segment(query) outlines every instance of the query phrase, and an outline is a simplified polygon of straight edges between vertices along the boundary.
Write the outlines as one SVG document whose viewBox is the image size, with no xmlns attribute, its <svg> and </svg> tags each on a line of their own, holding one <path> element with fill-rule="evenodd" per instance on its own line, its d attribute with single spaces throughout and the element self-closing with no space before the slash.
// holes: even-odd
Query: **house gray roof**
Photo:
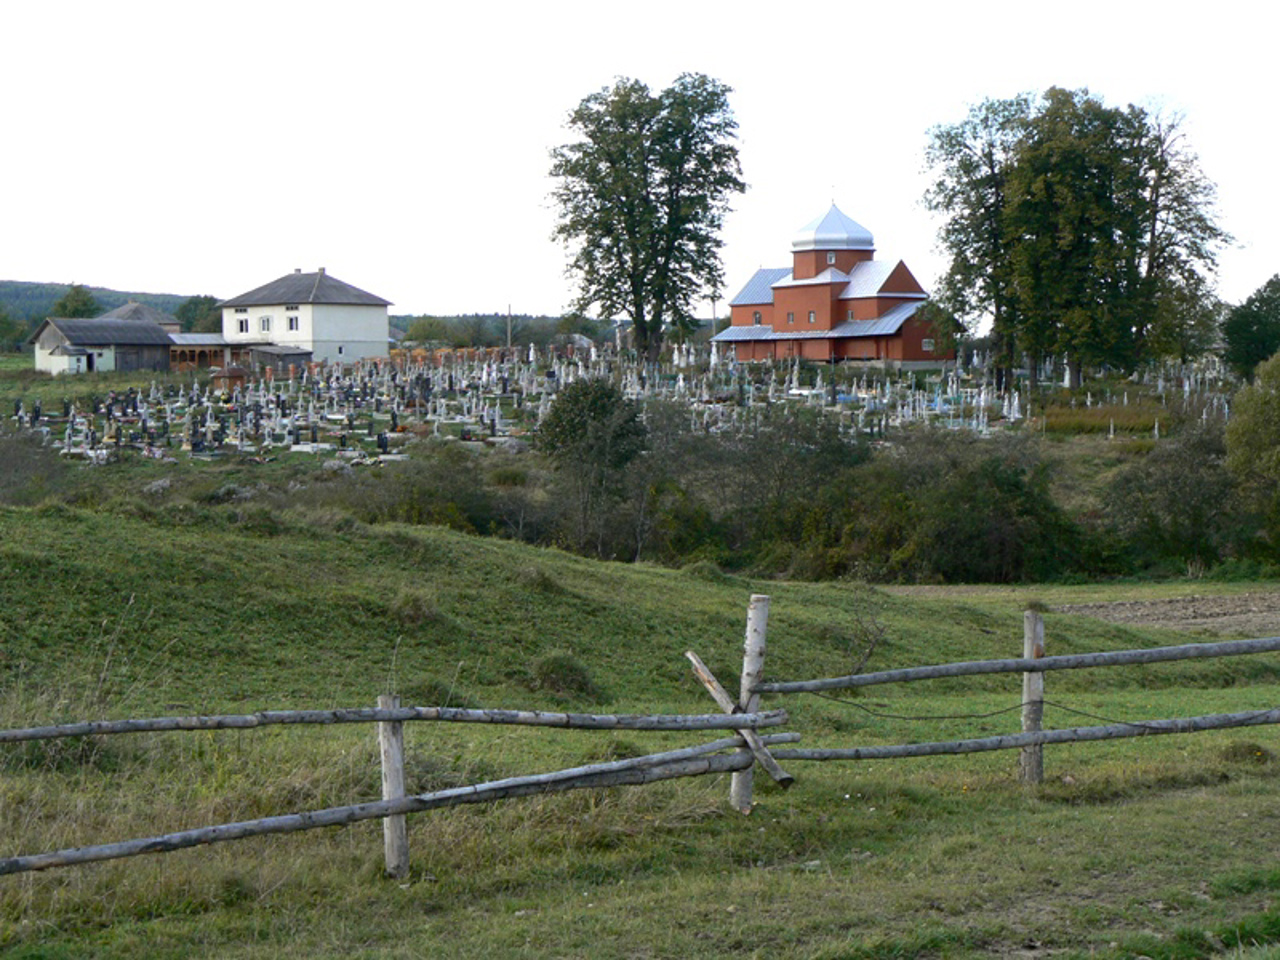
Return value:
<svg viewBox="0 0 1280 960">
<path fill-rule="evenodd" d="M 806 331 L 775 331 L 767 325 L 730 326 L 712 338 L 712 342 L 728 343 L 732 342 L 836 339 L 892 335 L 897 333 L 905 322 L 922 306 L 921 302 L 897 305 L 881 316 L 872 320 L 846 321 L 828 330 Z"/>
<path fill-rule="evenodd" d="M 156 308 L 135 301 L 131 301 L 125 304 L 99 316 L 97 320 L 110 319 L 116 319 L 134 321 L 145 321 L 158 324 L 171 323 L 177 323 L 176 318 Z"/>
<path fill-rule="evenodd" d="M 894 270 L 903 265 L 902 261 L 882 261 L 872 260 L 858 263 L 851 272 L 849 285 L 839 294 L 839 299 L 852 299 L 874 297 L 881 294 L 925 299 L 927 295 L 914 291 L 907 292 L 886 290 L 884 288 Z"/>
<path fill-rule="evenodd" d="M 791 268 L 761 268 L 753 275 L 744 287 L 730 302 L 730 306 L 761 304 L 771 304 L 773 300 L 772 287 L 779 282 L 789 278 L 792 272 Z"/>
<path fill-rule="evenodd" d="M 91 319 L 71 319 L 50 317 L 39 326 L 29 339 L 28 343 L 34 343 L 47 325 L 54 328 L 71 346 L 140 346 L 155 345 L 169 347 L 172 342 L 168 333 L 158 325 L 149 321 L 95 318 Z"/>
<path fill-rule="evenodd" d="M 389 306 L 390 302 L 330 276 L 322 269 L 313 273 L 294 272 L 248 292 L 221 302 L 219 307 L 256 306 L 286 304 L 314 304 L 380 306 Z"/>
<path fill-rule="evenodd" d="M 792 247 L 793 251 L 816 250 L 874 250 L 874 240 L 872 234 L 865 228 L 841 212 L 833 203 L 827 213 L 802 227 L 793 240 Z"/>
<path fill-rule="evenodd" d="M 171 333 L 171 339 L 174 345 L 182 347 L 219 346 L 226 346 L 229 342 L 222 333 L 194 332 Z"/>
<path fill-rule="evenodd" d="M 847 282 L 851 276 L 834 267 L 828 267 L 816 276 L 803 279 L 796 279 L 790 275 L 774 284 L 774 288 L 783 287 L 830 284 Z"/>
</svg>

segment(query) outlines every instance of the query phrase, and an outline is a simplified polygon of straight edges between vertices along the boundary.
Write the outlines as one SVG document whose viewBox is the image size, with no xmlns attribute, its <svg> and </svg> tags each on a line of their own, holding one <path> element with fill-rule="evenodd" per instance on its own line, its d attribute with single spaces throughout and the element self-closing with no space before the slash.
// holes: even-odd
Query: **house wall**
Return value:
<svg viewBox="0 0 1280 960">
<path fill-rule="evenodd" d="M 807 279 L 813 277 L 832 266 L 848 274 L 858 262 L 871 260 L 874 256 L 874 250 L 839 250 L 833 251 L 819 250 L 793 251 L 793 278 L 798 279 Z M 834 253 L 834 263 L 828 263 L 828 253 Z"/>
<path fill-rule="evenodd" d="M 75 371 L 74 358 L 54 355 L 51 352 L 55 347 L 64 342 L 62 337 L 52 327 L 46 326 L 33 345 L 34 363 L 36 371 L 57 374 Z"/>
<path fill-rule="evenodd" d="M 899 341 L 901 345 L 900 356 L 896 358 L 908 361 L 932 361 L 955 360 L 955 350 L 925 350 L 923 340 L 935 338 L 932 325 L 925 321 L 913 318 L 904 323 L 900 331 Z"/>
<path fill-rule="evenodd" d="M 350 361 L 372 357 L 386 357 L 388 352 L 389 321 L 386 306 L 304 304 L 296 304 L 298 310 L 286 310 L 287 304 L 223 308 L 223 334 L 229 343 L 270 343 L 312 352 L 312 360 L 321 362 Z M 297 318 L 297 330 L 289 330 L 290 318 Z M 247 331 L 240 331 L 241 319 L 247 320 Z M 264 330 L 264 319 L 268 328 Z"/>
<path fill-rule="evenodd" d="M 774 317 L 773 328 L 778 333 L 830 330 L 832 326 L 833 308 L 840 284 L 820 284 L 794 287 L 781 287 L 774 290 Z M 794 315 L 794 322 L 789 324 L 786 317 L 789 312 Z M 810 311 L 814 311 L 815 319 L 811 324 L 808 317 Z"/>
<path fill-rule="evenodd" d="M 345 362 L 374 357 L 387 357 L 389 348 L 389 324 L 386 306 L 317 305 L 313 306 L 313 360 L 329 362 L 340 361 Z"/>
<path fill-rule="evenodd" d="M 731 305 L 731 325 L 738 326 L 749 326 L 754 325 L 754 313 L 758 311 L 761 315 L 761 325 L 772 326 L 773 312 L 774 308 L 772 304 L 758 304 L 754 305 Z"/>
</svg>

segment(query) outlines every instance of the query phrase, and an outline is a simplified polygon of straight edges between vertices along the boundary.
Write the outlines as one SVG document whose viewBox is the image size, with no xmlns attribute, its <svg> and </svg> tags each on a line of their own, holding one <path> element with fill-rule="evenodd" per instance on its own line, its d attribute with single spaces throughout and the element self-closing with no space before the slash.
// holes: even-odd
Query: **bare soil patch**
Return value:
<svg viewBox="0 0 1280 960">
<path fill-rule="evenodd" d="M 1058 612 L 1086 615 L 1116 623 L 1170 629 L 1196 633 L 1227 634 L 1255 637 L 1280 635 L 1280 590 L 1221 596 L 1189 596 L 1157 599 L 1059 605 L 1052 608 Z"/>
</svg>

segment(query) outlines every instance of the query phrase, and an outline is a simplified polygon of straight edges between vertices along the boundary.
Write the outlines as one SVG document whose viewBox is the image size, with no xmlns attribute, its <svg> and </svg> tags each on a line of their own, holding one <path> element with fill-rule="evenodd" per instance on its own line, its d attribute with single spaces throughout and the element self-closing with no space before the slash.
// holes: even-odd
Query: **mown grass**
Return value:
<svg viewBox="0 0 1280 960">
<path fill-rule="evenodd" d="M 1280 744 L 1271 728 L 1050 748 L 1045 786 L 1029 791 L 1016 783 L 1013 753 L 850 765 L 788 764 L 800 780 L 789 792 L 761 782 L 750 818 L 726 812 L 727 778 L 546 797 L 411 817 L 412 876 L 401 884 L 380 877 L 380 827 L 373 823 L 0 879 L 0 949 L 6 956 L 625 957 L 975 957 L 1037 949 L 1084 956 L 1181 956 L 1274 940 Z M 0 510 L 0 726 L 113 716 L 372 704 L 379 693 L 484 706 L 631 711 L 711 710 L 681 654 L 694 648 L 731 687 L 739 666 L 746 602 L 752 592 L 771 594 L 768 676 L 783 679 L 841 674 L 860 659 L 869 622 L 884 629 L 867 669 L 1018 654 L 1024 605 L 1159 594 L 1165 587 L 995 589 L 898 595 L 853 583 L 809 584 L 751 581 L 715 572 L 605 563 L 435 528 L 373 526 L 279 513 L 266 531 L 237 518 L 235 507 L 186 501 L 141 516 L 58 505 Z M 114 737 L 5 748 L 0 758 L 0 855 L 28 853 L 371 799 L 380 790 L 372 729 L 347 727 Z M 806 745 L 852 745 L 980 736 L 1017 729 L 1018 677 L 1006 675 L 784 700 Z M 1064 726 L 1274 706 L 1275 658 L 1050 674 L 1046 724 Z M 691 736 L 409 725 L 409 789 L 427 790 L 688 744 Z M 1053 653 L 1172 643 L 1185 638 L 1049 612 L 1047 639 Z"/>
</svg>

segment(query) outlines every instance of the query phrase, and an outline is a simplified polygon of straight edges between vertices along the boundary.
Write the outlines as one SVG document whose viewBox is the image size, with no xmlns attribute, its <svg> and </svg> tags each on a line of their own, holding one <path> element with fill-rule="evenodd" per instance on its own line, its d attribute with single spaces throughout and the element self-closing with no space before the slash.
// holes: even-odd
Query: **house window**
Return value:
<svg viewBox="0 0 1280 960">
<path fill-rule="evenodd" d="M 286 311 L 295 311 L 295 312 L 299 310 L 299 306 L 296 304 L 288 304 L 284 307 Z"/>
<path fill-rule="evenodd" d="M 931 338 L 924 338 L 922 341 L 922 349 L 926 352 L 933 352 L 935 348 L 935 341 Z"/>
<path fill-rule="evenodd" d="M 235 313 L 239 314 L 243 314 L 247 313 L 247 307 L 235 307 Z"/>
<path fill-rule="evenodd" d="M 816 322 L 816 311 L 811 310 L 808 314 L 808 321 L 811 325 Z"/>
<path fill-rule="evenodd" d="M 295 316 L 290 316 L 288 319 L 288 329 L 291 331 L 299 331 L 299 318 Z"/>
<path fill-rule="evenodd" d="M 271 330 L 271 316 L 263 316 L 259 318 L 260 324 L 260 332 L 267 333 Z"/>
<path fill-rule="evenodd" d="M 794 323 L 794 312 L 787 312 L 787 323 L 789 324 Z"/>
<path fill-rule="evenodd" d="M 238 321 L 238 332 L 246 335 L 249 331 L 249 322 L 248 318 L 240 318 Z"/>
<path fill-rule="evenodd" d="M 753 311 L 753 325 L 761 325 L 762 321 L 762 315 L 760 311 Z"/>
<path fill-rule="evenodd" d="M 344 353 L 344 347 L 341 345 L 339 345 L 337 351 L 340 356 Z"/>
<path fill-rule="evenodd" d="M 836 261 L 836 256 L 834 252 L 828 252 L 826 261 L 828 265 L 834 265 Z"/>
</svg>

